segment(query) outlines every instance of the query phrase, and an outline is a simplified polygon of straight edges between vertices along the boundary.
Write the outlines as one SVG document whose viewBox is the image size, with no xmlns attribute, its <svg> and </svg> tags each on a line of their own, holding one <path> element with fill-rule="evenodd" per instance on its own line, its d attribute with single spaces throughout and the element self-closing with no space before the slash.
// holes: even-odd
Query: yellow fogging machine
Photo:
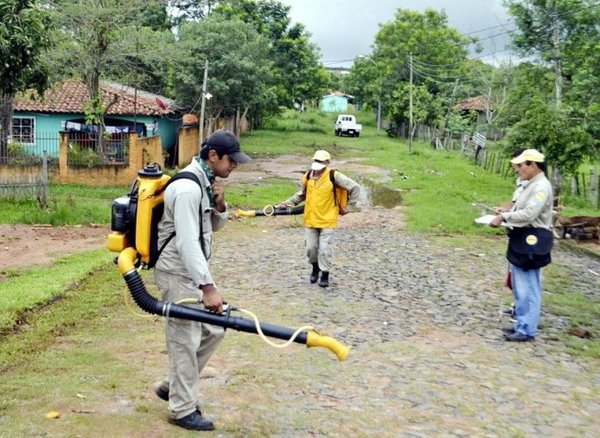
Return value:
<svg viewBox="0 0 600 438">
<path fill-rule="evenodd" d="M 136 304 L 143 310 L 151 314 L 196 321 L 244 332 L 253 333 L 304 344 L 308 347 L 324 347 L 333 352 L 340 361 L 346 358 L 350 348 L 331 337 L 322 335 L 312 330 L 295 331 L 285 327 L 254 321 L 240 317 L 232 317 L 229 311 L 222 314 L 206 311 L 167 301 L 161 301 L 149 294 L 138 271 L 153 267 L 161 252 L 157 248 L 157 226 L 163 211 L 163 196 L 170 177 L 163 174 L 158 165 L 147 165 L 140 171 L 128 195 L 114 200 L 112 207 L 111 232 L 108 237 L 108 250 L 119 254 L 115 261 Z M 180 175 L 181 178 L 192 178 Z"/>
</svg>

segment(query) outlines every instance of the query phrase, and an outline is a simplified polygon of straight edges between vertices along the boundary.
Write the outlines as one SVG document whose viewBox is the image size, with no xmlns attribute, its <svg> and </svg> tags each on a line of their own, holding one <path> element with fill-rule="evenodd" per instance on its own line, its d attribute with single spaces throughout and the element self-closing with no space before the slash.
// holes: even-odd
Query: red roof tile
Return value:
<svg viewBox="0 0 600 438">
<path fill-rule="evenodd" d="M 105 108 L 112 102 L 106 115 L 138 115 L 159 116 L 175 112 L 170 106 L 175 103 L 167 98 L 138 90 L 136 99 L 134 88 L 123 85 L 102 81 L 100 87 L 102 103 Z M 39 97 L 35 92 L 19 93 L 15 99 L 14 110 L 21 111 L 62 113 L 83 113 L 85 104 L 89 97 L 89 93 L 84 83 L 75 81 L 68 81 L 55 85 L 44 93 L 43 97 Z M 168 105 L 167 110 L 161 110 L 155 98 L 159 98 Z"/>
<path fill-rule="evenodd" d="M 461 110 L 488 111 L 488 98 L 482 95 L 467 99 L 458 103 L 454 105 L 454 108 Z"/>
</svg>

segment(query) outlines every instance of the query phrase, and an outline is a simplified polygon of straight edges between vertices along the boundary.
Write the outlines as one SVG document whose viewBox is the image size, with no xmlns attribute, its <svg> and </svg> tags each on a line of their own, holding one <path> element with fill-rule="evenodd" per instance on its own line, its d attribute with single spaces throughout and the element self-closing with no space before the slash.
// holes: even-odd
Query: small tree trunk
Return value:
<svg viewBox="0 0 600 438">
<path fill-rule="evenodd" d="M 552 174 L 551 181 L 553 190 L 553 194 L 555 198 L 559 196 L 560 194 L 561 176 L 559 168 L 555 165 L 553 165 L 552 168 Z"/>
<path fill-rule="evenodd" d="M 7 95 L 0 92 L 0 163 L 6 163 L 8 160 L 8 139 L 11 134 L 11 126 L 13 103 L 14 95 Z"/>
</svg>

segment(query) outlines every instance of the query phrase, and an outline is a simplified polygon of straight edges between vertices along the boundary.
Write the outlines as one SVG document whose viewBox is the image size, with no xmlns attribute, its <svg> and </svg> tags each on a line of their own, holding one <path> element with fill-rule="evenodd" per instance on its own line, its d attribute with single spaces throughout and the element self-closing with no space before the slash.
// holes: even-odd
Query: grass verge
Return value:
<svg viewBox="0 0 600 438">
<path fill-rule="evenodd" d="M 2 284 L 3 293 L 0 302 L 0 335 L 5 334 L 11 330 L 17 321 L 23 322 L 27 311 L 58 299 L 96 268 L 109 263 L 111 256 L 104 248 L 67 256 L 56 259 L 51 266 L 18 270 L 9 270 L 4 273 L 8 277 Z"/>
</svg>

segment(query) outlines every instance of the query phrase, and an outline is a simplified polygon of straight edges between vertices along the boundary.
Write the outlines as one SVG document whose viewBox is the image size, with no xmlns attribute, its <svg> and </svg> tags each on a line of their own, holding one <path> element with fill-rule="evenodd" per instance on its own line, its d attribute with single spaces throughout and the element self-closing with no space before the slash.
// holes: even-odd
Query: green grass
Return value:
<svg viewBox="0 0 600 438">
<path fill-rule="evenodd" d="M 61 296 L 64 292 L 90 273 L 94 268 L 110 263 L 111 255 L 104 249 L 93 250 L 56 259 L 51 266 L 18 270 L 9 270 L 4 273 L 8 278 L 2 282 L 2 298 L 0 302 L 0 335 L 11 329 L 18 320 L 22 317 L 24 312 L 56 299 Z"/>
<path fill-rule="evenodd" d="M 266 178 L 257 183 L 253 181 L 233 185 L 227 188 L 226 197 L 230 208 L 251 209 L 255 209 L 280 202 L 293 194 L 298 189 L 298 185 L 290 181 L 276 178 Z"/>
<path fill-rule="evenodd" d="M 596 359 L 600 358 L 600 303 L 596 298 L 574 291 L 574 284 L 577 280 L 577 274 L 574 270 L 555 264 L 551 264 L 544 271 L 544 279 L 545 289 L 550 291 L 544 294 L 543 301 L 544 309 L 567 320 L 571 326 L 576 326 L 588 330 L 592 335 L 591 339 L 578 338 L 564 333 L 563 339 L 570 353 L 577 356 Z"/>
<path fill-rule="evenodd" d="M 92 224 L 105 224 L 110 222 L 110 209 L 113 199 L 124 195 L 129 189 L 125 187 L 91 187 L 76 185 L 66 185 L 50 184 L 48 192 L 47 209 L 41 209 L 36 201 L 5 199 L 0 199 L 0 223 L 19 224 L 50 224 L 54 226 L 63 225 Z"/>
</svg>

